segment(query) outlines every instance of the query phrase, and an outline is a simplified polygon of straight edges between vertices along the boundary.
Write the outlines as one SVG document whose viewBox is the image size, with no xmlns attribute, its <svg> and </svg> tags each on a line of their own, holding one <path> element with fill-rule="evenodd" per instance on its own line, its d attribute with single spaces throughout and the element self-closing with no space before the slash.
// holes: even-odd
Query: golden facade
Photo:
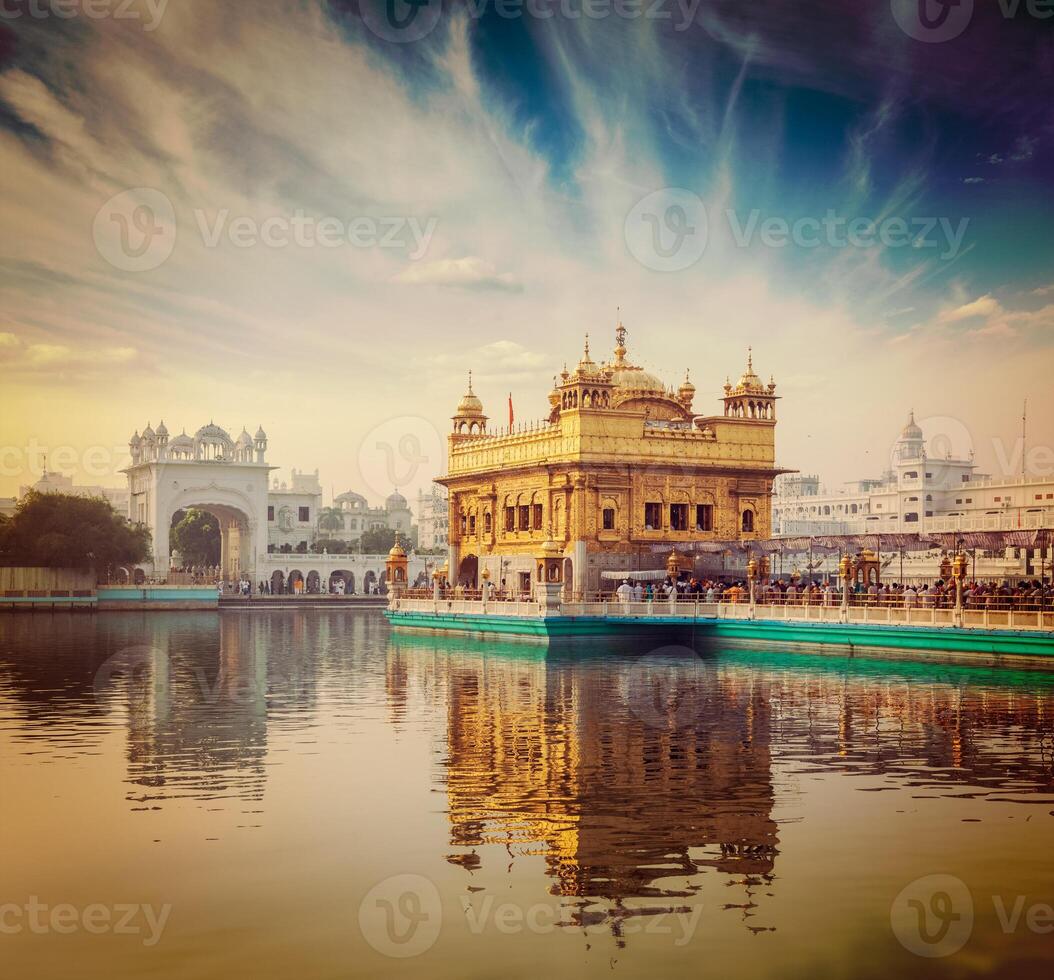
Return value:
<svg viewBox="0 0 1054 980">
<path fill-rule="evenodd" d="M 450 579 L 457 584 L 476 586 L 485 567 L 497 585 L 504 579 L 509 588 L 529 588 L 534 560 L 546 541 L 555 541 L 564 555 L 564 581 L 576 591 L 598 588 L 602 569 L 659 568 L 671 547 L 690 552 L 694 543 L 770 537 L 772 481 L 781 470 L 775 466 L 776 384 L 759 379 L 749 355 L 747 368 L 736 384 L 725 381 L 722 415 L 702 416 L 692 410 L 696 389 L 687 376 L 676 390 L 628 359 L 625 328 L 619 323 L 612 361 L 597 363 L 591 357 L 587 336 L 584 354 L 573 371 L 563 370 L 549 396 L 549 414 L 545 421 L 495 433 L 488 431 L 488 416 L 471 386 L 457 407 L 449 440 L 447 476 L 437 481 L 448 487 L 450 512 Z"/>
</svg>

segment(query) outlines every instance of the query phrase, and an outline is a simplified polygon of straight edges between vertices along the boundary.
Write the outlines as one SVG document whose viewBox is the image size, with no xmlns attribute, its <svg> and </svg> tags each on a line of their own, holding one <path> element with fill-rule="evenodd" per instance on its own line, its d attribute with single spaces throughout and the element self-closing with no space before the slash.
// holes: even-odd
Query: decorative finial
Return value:
<svg viewBox="0 0 1054 980">
<path fill-rule="evenodd" d="M 473 378 L 471 368 L 468 373 L 468 390 L 469 394 L 473 394 Z"/>
<path fill-rule="evenodd" d="M 752 345 L 748 349 L 748 371 L 751 372 L 753 371 L 752 360 Z"/>
<path fill-rule="evenodd" d="M 585 345 L 584 349 L 585 359 L 588 360 L 590 356 L 589 333 L 588 335 L 588 331 L 585 335 Z"/>
</svg>

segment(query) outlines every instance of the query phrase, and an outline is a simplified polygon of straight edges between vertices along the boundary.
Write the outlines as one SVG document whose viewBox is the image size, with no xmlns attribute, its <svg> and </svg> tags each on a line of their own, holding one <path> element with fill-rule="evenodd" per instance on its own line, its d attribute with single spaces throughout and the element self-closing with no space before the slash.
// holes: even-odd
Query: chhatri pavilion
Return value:
<svg viewBox="0 0 1054 980">
<path fill-rule="evenodd" d="M 484 578 L 512 589 L 530 589 L 539 555 L 559 556 L 563 583 L 575 593 L 600 588 L 603 571 L 661 569 L 672 548 L 689 554 L 714 540 L 769 538 L 773 478 L 783 471 L 775 466 L 776 384 L 763 382 L 753 370 L 752 355 L 737 384 L 725 383 L 722 415 L 699 415 L 692 409 L 696 390 L 687 376 L 676 390 L 629 360 L 626 330 L 619 322 L 612 360 L 595 363 L 587 339 L 583 356 L 573 371 L 563 370 L 549 395 L 550 413 L 544 422 L 495 433 L 488 430 L 488 418 L 471 385 L 457 407 L 449 440 L 447 475 L 436 481 L 448 487 L 450 514 L 449 575 L 451 583 L 477 587 Z"/>
</svg>

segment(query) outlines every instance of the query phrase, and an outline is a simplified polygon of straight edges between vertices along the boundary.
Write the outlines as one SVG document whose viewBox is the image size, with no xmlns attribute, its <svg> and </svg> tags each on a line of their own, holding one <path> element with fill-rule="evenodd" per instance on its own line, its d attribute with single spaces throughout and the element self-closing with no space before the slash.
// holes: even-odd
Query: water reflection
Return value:
<svg viewBox="0 0 1054 980">
<path fill-rule="evenodd" d="M 1046 674 L 951 663 L 926 663 L 760 651 L 748 646 L 692 650 L 668 647 L 646 653 L 604 642 L 584 642 L 547 651 L 517 645 L 435 637 L 393 636 L 389 646 L 387 673 L 393 704 L 404 705 L 415 675 L 445 707 L 447 754 L 443 761 L 452 846 L 465 849 L 449 858 L 471 871 L 480 866 L 484 845 L 501 845 L 510 871 L 519 857 L 542 854 L 553 896 L 582 898 L 572 922 L 608 921 L 616 935 L 625 916 L 677 908 L 670 900 L 693 898 L 710 868 L 737 887 L 723 907 L 740 910 L 748 929 L 763 930 L 765 900 L 777 886 L 779 827 L 774 812 L 777 796 L 794 797 L 802 774 L 839 772 L 876 779 L 861 788 L 1051 804 L 1054 679 Z"/>
<path fill-rule="evenodd" d="M 803 854 L 829 877 L 849 876 L 866 899 L 869 935 L 888 921 L 889 900 L 913 877 L 944 869 L 930 858 L 952 826 L 983 818 L 980 803 L 1000 815 L 953 852 L 969 882 L 984 881 L 988 850 L 1017 862 L 1001 889 L 1029 888 L 1030 840 L 1054 809 L 1054 674 L 958 660 L 941 663 L 727 644 L 696 650 L 587 642 L 551 648 L 450 637 L 394 635 L 376 612 L 287 610 L 249 613 L 0 616 L 0 759 L 6 795 L 26 813 L 48 812 L 38 766 L 50 766 L 70 805 L 102 825 L 114 815 L 98 799 L 115 796 L 134 817 L 112 826 L 105 846 L 119 856 L 129 833 L 166 847 L 188 826 L 228 861 L 243 856 L 246 868 L 281 866 L 274 899 L 328 876 L 356 893 L 408 868 L 428 874 L 453 905 L 471 889 L 507 889 L 527 903 L 550 896 L 567 914 L 563 924 L 598 927 L 635 949 L 648 941 L 629 927 L 658 912 L 713 909 L 730 963 L 738 956 L 729 934 L 770 932 L 786 942 L 804 893 L 822 903 L 828 886 L 808 884 Z M 885 853 L 868 852 L 868 805 L 873 799 L 903 822 L 888 830 Z M 306 813 L 320 839 L 310 846 L 298 836 Z M 844 914 L 847 935 L 866 913 Z M 848 810 L 860 824 L 838 825 Z"/>
</svg>

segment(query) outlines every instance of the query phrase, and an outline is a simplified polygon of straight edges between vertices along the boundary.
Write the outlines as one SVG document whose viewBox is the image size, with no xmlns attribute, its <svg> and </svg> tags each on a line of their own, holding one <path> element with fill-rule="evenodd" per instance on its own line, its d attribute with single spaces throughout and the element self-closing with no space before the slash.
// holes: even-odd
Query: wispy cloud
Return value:
<svg viewBox="0 0 1054 980">
<path fill-rule="evenodd" d="M 452 287 L 472 289 L 520 292 L 524 289 L 511 273 L 498 273 L 492 264 L 478 257 L 465 257 L 411 265 L 396 275 L 395 280 L 403 283 Z"/>
</svg>

